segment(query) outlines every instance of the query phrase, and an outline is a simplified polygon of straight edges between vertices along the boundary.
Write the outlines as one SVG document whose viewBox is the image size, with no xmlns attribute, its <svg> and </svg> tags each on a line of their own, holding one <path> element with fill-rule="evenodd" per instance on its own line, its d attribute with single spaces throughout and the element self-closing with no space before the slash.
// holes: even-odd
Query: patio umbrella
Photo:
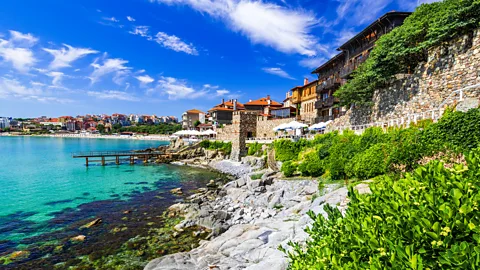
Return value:
<svg viewBox="0 0 480 270">
<path fill-rule="evenodd" d="M 287 129 L 286 125 L 287 125 L 285 122 L 284 124 L 280 124 L 280 125 L 274 128 L 273 127 L 273 131 L 278 131 Z"/>
<path fill-rule="evenodd" d="M 204 131 L 203 130 L 202 135 L 214 135 L 218 134 L 214 131 L 210 129 Z"/>
<path fill-rule="evenodd" d="M 296 121 L 293 121 L 291 122 L 287 124 L 286 124 L 285 128 L 288 129 L 294 129 L 292 130 L 301 129 L 307 127 L 308 127 L 308 125 L 300 123 Z"/>
<path fill-rule="evenodd" d="M 322 130 L 326 128 L 326 123 L 322 122 L 315 124 L 309 127 L 308 129 L 311 130 Z"/>
</svg>

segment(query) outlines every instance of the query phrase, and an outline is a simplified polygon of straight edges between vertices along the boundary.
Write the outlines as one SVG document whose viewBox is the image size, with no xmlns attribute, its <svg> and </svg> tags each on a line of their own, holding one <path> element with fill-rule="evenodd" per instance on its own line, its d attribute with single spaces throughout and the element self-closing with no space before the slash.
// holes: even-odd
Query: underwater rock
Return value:
<svg viewBox="0 0 480 270">
<path fill-rule="evenodd" d="M 15 251 L 17 252 L 13 252 L 10 256 L 10 259 L 13 260 L 18 260 L 25 259 L 29 257 L 30 253 L 29 251 Z"/>
<path fill-rule="evenodd" d="M 96 226 L 102 223 L 102 219 L 101 218 L 97 218 L 92 221 L 80 227 L 80 229 L 86 229 L 90 228 L 94 226 Z"/>
<path fill-rule="evenodd" d="M 76 236 L 70 239 L 72 242 L 83 242 L 86 238 L 86 236 L 84 235 L 80 235 Z"/>
<path fill-rule="evenodd" d="M 180 188 L 175 188 L 169 191 L 173 194 L 178 195 L 182 195 L 183 193 L 181 186 Z"/>
</svg>

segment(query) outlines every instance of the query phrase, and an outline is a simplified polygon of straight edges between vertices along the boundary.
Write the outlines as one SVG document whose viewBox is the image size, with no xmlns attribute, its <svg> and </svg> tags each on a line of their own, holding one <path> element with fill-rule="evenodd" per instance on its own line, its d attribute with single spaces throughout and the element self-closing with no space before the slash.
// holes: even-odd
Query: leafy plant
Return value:
<svg viewBox="0 0 480 270">
<path fill-rule="evenodd" d="M 329 205 L 324 206 L 329 219 L 311 212 L 309 214 L 314 220 L 312 227 L 306 230 L 311 238 L 307 243 L 305 248 L 297 243 L 290 243 L 294 250 L 288 253 L 291 269 L 476 269 L 480 267 L 480 220 L 478 216 L 478 206 L 480 202 L 480 151 L 476 150 L 468 155 L 467 161 L 468 167 L 457 165 L 452 169 L 445 169 L 442 163 L 435 161 L 424 167 L 420 167 L 403 179 L 396 181 L 387 177 L 370 185 L 372 193 L 361 195 L 352 187 L 349 188 L 350 203 L 344 217 L 337 208 Z"/>
<path fill-rule="evenodd" d="M 281 170 L 283 173 L 285 177 L 291 177 L 296 172 L 297 168 L 296 164 L 294 162 L 290 161 L 287 161 L 282 164 Z"/>
</svg>

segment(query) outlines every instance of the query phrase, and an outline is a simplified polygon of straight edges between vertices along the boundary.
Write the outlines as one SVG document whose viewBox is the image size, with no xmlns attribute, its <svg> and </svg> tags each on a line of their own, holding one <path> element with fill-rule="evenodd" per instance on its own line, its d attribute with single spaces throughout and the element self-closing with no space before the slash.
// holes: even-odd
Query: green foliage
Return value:
<svg viewBox="0 0 480 270">
<path fill-rule="evenodd" d="M 193 125 L 195 126 L 193 127 L 196 127 L 202 123 L 198 120 L 196 120 Z"/>
<path fill-rule="evenodd" d="M 281 170 L 283 173 L 285 177 L 291 177 L 296 172 L 297 168 L 296 164 L 294 162 L 290 161 L 285 161 L 282 165 Z"/>
<path fill-rule="evenodd" d="M 252 156 L 262 156 L 263 153 L 262 148 L 263 145 L 258 143 L 259 142 L 254 142 L 256 143 L 250 144 L 248 146 L 248 151 L 247 155 Z"/>
<path fill-rule="evenodd" d="M 353 79 L 337 91 L 334 95 L 340 98 L 342 105 L 357 104 L 370 104 L 375 90 L 383 86 L 398 73 L 406 73 L 413 70 L 420 62 L 428 60 L 428 49 L 441 44 L 454 38 L 471 32 L 480 26 L 480 0 L 443 0 L 445 1 L 422 5 L 416 9 L 414 13 L 407 18 L 402 26 L 396 28 L 389 33 L 382 36 L 377 42 L 369 57 L 353 74 Z"/>
<path fill-rule="evenodd" d="M 153 125 L 142 125 L 123 127 L 119 124 L 116 124 L 112 126 L 112 133 L 125 132 L 145 133 L 152 134 L 172 134 L 182 129 L 182 128 L 181 124 L 175 124 L 159 123 L 161 124 Z"/>
<path fill-rule="evenodd" d="M 324 172 L 323 163 L 319 156 L 319 155 L 318 151 L 314 150 L 312 150 L 304 154 L 302 160 L 303 162 L 298 165 L 298 171 L 300 171 L 303 176 L 311 176 L 316 177 L 321 176 Z"/>
<path fill-rule="evenodd" d="M 294 249 L 290 254 L 290 269 L 476 269 L 480 267 L 480 220 L 478 216 L 478 207 L 480 200 L 480 151 L 476 150 L 467 157 L 468 168 L 458 164 L 452 169 L 446 169 L 441 162 L 435 161 L 424 167 L 420 167 L 403 179 L 396 181 L 387 177 L 370 185 L 373 194 L 360 195 L 351 186 L 349 192 L 350 202 L 344 218 L 336 207 L 326 205 L 325 210 L 328 214 L 328 219 L 310 212 L 309 214 L 314 220 L 312 227 L 306 231 L 312 236 L 305 248 L 295 243 L 290 244 Z"/>
<path fill-rule="evenodd" d="M 376 144 L 371 147 L 365 151 L 358 154 L 346 165 L 345 169 L 347 176 L 351 177 L 355 177 L 359 179 L 369 179 L 376 176 L 384 174 L 387 172 L 387 159 L 389 152 L 389 145 L 385 144 Z"/>
<path fill-rule="evenodd" d="M 210 150 L 218 150 L 223 152 L 224 154 L 229 155 L 231 152 L 232 146 L 231 142 L 214 141 L 212 142 L 208 140 L 205 140 L 200 142 L 200 147 Z"/>
<path fill-rule="evenodd" d="M 274 141 L 275 155 L 276 160 L 280 161 L 284 161 L 295 160 L 298 158 L 298 154 L 304 149 L 310 145 L 309 141 L 308 141 L 304 139 L 300 139 L 299 141 L 295 142 L 285 139 L 281 139 L 283 140 L 278 140 Z"/>
<path fill-rule="evenodd" d="M 250 176 L 251 180 L 258 180 L 262 178 L 263 174 L 264 173 L 257 173 L 259 174 L 255 174 Z"/>
<path fill-rule="evenodd" d="M 98 124 L 96 128 L 97 128 L 97 129 L 102 135 L 105 131 L 105 126 L 102 124 Z"/>
</svg>

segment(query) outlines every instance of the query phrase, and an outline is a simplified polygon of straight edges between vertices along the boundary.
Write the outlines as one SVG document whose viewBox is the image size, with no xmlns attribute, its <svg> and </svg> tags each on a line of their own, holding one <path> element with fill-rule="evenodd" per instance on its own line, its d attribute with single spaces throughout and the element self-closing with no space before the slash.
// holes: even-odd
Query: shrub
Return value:
<svg viewBox="0 0 480 270">
<path fill-rule="evenodd" d="M 319 153 L 315 150 L 311 150 L 311 151 L 304 154 L 302 158 L 302 162 L 298 165 L 298 169 L 304 177 L 305 176 L 311 176 L 316 177 L 321 176 L 324 172 L 324 170 L 322 162 L 319 157 Z"/>
<path fill-rule="evenodd" d="M 297 169 L 297 166 L 291 161 L 287 161 L 282 164 L 281 170 L 283 173 L 285 177 L 289 177 L 293 176 L 293 175 Z"/>
<path fill-rule="evenodd" d="M 310 145 L 309 141 L 308 141 L 304 139 L 300 139 L 299 141 L 295 142 L 285 139 L 281 139 L 283 140 L 278 140 L 274 141 L 275 154 L 276 160 L 280 161 L 297 160 L 298 156 L 299 153 L 304 149 Z"/>
<path fill-rule="evenodd" d="M 291 269 L 476 269 L 480 267 L 480 220 L 478 216 L 478 207 L 480 200 L 480 152 L 476 151 L 467 158 L 468 168 L 458 164 L 454 169 L 446 169 L 438 160 L 423 167 L 416 168 L 415 172 L 398 181 L 385 177 L 380 181 L 370 184 L 372 194 L 359 195 L 351 186 L 349 190 L 350 203 L 344 217 L 337 208 L 326 205 L 325 210 L 328 214 L 328 219 L 310 212 L 309 214 L 314 220 L 312 227 L 306 230 L 311 237 L 304 248 L 296 243 L 290 243 L 294 250 L 288 254 Z"/>
<path fill-rule="evenodd" d="M 259 142 L 256 142 L 252 144 L 249 144 L 248 149 L 247 155 L 254 156 L 261 156 L 263 154 L 262 150 L 262 146 L 264 145 L 257 143 Z"/>
<path fill-rule="evenodd" d="M 387 171 L 387 161 L 389 150 L 389 146 L 386 144 L 375 144 L 364 152 L 357 154 L 347 165 L 345 169 L 347 176 L 351 177 L 354 176 L 360 179 L 369 179 L 379 175 L 385 174 Z"/>
<path fill-rule="evenodd" d="M 332 179 L 337 180 L 342 179 L 346 176 L 345 171 L 345 166 L 360 150 L 358 136 L 353 133 L 353 131 L 344 131 L 343 135 L 338 135 L 333 142 L 331 147 L 329 149 L 329 154 L 328 159 L 326 162 L 326 166 L 329 170 Z"/>
<path fill-rule="evenodd" d="M 210 150 L 218 150 L 223 152 L 224 154 L 229 155 L 231 152 L 232 145 L 231 142 L 227 142 L 217 141 L 212 142 L 208 140 L 203 140 L 205 141 L 200 142 L 200 147 Z"/>
</svg>

